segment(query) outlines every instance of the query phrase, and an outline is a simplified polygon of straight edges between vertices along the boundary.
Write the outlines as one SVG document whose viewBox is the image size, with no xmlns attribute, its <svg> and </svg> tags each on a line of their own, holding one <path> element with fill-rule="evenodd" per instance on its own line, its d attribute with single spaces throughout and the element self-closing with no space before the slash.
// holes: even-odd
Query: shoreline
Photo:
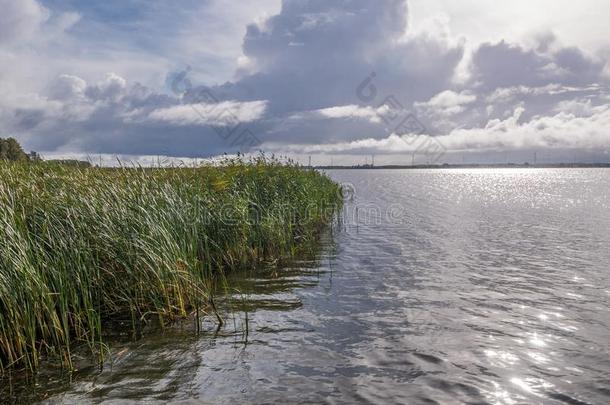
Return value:
<svg viewBox="0 0 610 405">
<path fill-rule="evenodd" d="M 223 323 L 214 303 L 214 287 L 229 272 L 267 262 L 279 262 L 298 253 L 319 237 L 320 230 L 331 221 L 342 200 L 339 186 L 322 173 L 261 158 L 250 161 L 233 160 L 220 167 L 153 169 L 118 168 L 110 169 L 68 167 L 64 165 L 0 164 L 0 250 L 0 378 L 11 371 L 36 372 L 41 362 L 58 361 L 63 369 L 73 369 L 73 348 L 86 345 L 102 363 L 107 352 L 106 337 L 112 320 L 127 320 L 134 330 L 139 322 L 155 317 L 163 324 L 195 314 Z"/>
<path fill-rule="evenodd" d="M 594 163 L 590 164 L 584 163 L 569 163 L 547 164 L 512 164 L 448 164 L 436 165 L 432 164 L 428 165 L 374 165 L 338 166 L 339 165 L 327 166 L 314 166 L 313 169 L 324 170 L 362 170 L 366 169 L 370 170 L 385 169 L 413 170 L 424 169 L 530 169 L 575 168 L 579 169 L 586 168 L 610 168 L 610 163 Z"/>
</svg>

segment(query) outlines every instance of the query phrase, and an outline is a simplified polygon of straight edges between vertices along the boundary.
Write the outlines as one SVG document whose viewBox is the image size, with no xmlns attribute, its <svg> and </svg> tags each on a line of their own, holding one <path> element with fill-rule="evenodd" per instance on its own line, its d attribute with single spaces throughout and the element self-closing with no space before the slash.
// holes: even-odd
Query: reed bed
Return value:
<svg viewBox="0 0 610 405">
<path fill-rule="evenodd" d="M 103 355 L 105 333 L 111 319 L 129 319 L 134 325 L 156 316 L 163 324 L 187 315 L 196 310 L 209 311 L 214 282 L 226 271 L 292 256 L 317 238 L 320 229 L 328 223 L 341 203 L 341 190 L 329 178 L 317 172 L 263 158 L 247 162 L 232 159 L 219 166 L 155 169 L 133 168 L 79 168 L 46 164 L 21 164 L 0 162 L 0 373 L 18 368 L 35 371 L 43 357 L 59 358 L 65 368 L 72 368 L 72 347 L 85 345 L 98 355 Z"/>
</svg>

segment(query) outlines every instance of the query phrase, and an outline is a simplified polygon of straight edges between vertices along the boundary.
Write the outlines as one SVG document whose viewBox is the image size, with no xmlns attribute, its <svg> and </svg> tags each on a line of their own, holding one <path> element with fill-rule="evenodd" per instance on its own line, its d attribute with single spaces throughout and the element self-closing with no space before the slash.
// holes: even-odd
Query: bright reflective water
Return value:
<svg viewBox="0 0 610 405">
<path fill-rule="evenodd" d="M 215 334 L 213 324 L 206 324 L 204 336 L 197 336 L 190 327 L 143 338 L 138 342 L 114 349 L 113 364 L 100 373 L 91 368 L 75 374 L 73 384 L 45 382 L 40 388 L 51 403 L 94 402 L 122 403 L 137 400 L 200 403 L 487 403 L 610 404 L 610 169 L 494 170 L 360 170 L 328 172 L 336 181 L 353 184 L 354 196 L 345 206 L 343 229 L 325 237 L 325 246 L 318 260 L 279 270 L 265 270 L 239 278 L 231 284 L 240 291 L 233 296 L 235 318 Z"/>
</svg>

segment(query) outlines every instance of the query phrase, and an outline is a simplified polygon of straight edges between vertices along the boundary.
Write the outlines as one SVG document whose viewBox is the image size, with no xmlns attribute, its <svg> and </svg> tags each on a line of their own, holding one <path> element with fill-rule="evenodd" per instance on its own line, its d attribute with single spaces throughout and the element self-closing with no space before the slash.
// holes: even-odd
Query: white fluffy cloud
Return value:
<svg viewBox="0 0 610 405">
<path fill-rule="evenodd" d="M 67 100 L 80 99 L 84 97 L 87 84 L 82 78 L 73 75 L 61 74 L 51 86 L 49 92 L 49 98 L 57 100 Z"/>
<path fill-rule="evenodd" d="M 524 109 L 516 109 L 514 115 L 504 120 L 496 119 L 488 122 L 484 128 L 459 129 L 437 139 L 448 149 L 457 151 L 466 150 L 483 150 L 556 149 L 608 149 L 610 145 L 610 106 L 595 107 L 590 116 L 578 116 L 565 112 L 560 112 L 555 115 L 538 117 L 523 123 L 518 122 Z"/>
<path fill-rule="evenodd" d="M 519 122 L 524 108 L 517 108 L 510 117 L 503 120 L 497 119 L 491 120 L 482 128 L 457 129 L 443 136 L 432 137 L 425 134 L 418 136 L 392 134 L 382 139 L 368 138 L 342 143 L 312 145 L 295 145 L 288 148 L 290 152 L 339 154 L 348 153 L 381 154 L 386 153 L 395 154 L 415 152 L 425 154 L 427 149 L 421 146 L 433 140 L 441 145 L 446 153 L 465 152 L 565 149 L 602 150 L 610 150 L 610 106 L 606 105 L 589 109 L 587 115 L 577 115 L 562 111 L 552 116 L 538 117 L 526 122 Z M 282 144 L 269 144 L 264 146 L 272 150 L 283 150 Z"/>
<path fill-rule="evenodd" d="M 375 124 L 378 124 L 382 122 L 382 118 L 390 112 L 390 108 L 385 105 L 379 107 L 363 106 L 352 104 L 348 105 L 336 106 L 324 108 L 301 114 L 298 114 L 290 118 L 299 119 L 309 119 L 309 120 L 318 118 L 325 119 L 337 119 L 360 120 Z"/>
<path fill-rule="evenodd" d="M 421 109 L 434 111 L 441 114 L 450 115 L 460 113 L 464 111 L 467 105 L 471 104 L 477 100 L 477 96 L 469 91 L 463 91 L 459 93 L 450 90 L 446 90 L 432 97 L 428 102 L 415 103 L 416 107 Z"/>
<path fill-rule="evenodd" d="M 29 40 L 34 36 L 41 26 L 49 17 L 49 11 L 35 0 L 22 0 L 18 1 L 10 0 L 0 0 L 0 45 L 10 45 L 19 42 L 23 43 Z"/>
<path fill-rule="evenodd" d="M 416 29 L 432 16 L 443 16 L 447 19 L 449 27 L 455 35 L 463 35 L 476 44 L 486 42 L 497 42 L 503 39 L 513 42 L 525 43 L 531 41 L 534 36 L 552 31 L 564 42 L 592 51 L 607 47 L 608 24 L 605 18 L 610 12 L 610 3 L 605 0 L 584 0 L 577 2 L 570 0 L 513 0 L 509 2 L 493 2 L 486 0 L 430 0 L 420 1 L 416 0 L 411 2 L 412 16 L 411 21 Z"/>
<path fill-rule="evenodd" d="M 226 101 L 214 104 L 202 103 L 181 105 L 160 109 L 156 109 L 149 113 L 148 118 L 154 120 L 163 121 L 177 125 L 202 125 L 225 126 L 234 126 L 240 123 L 247 123 L 261 119 L 264 115 L 266 108 L 267 101 L 238 102 L 232 101 Z"/>
</svg>

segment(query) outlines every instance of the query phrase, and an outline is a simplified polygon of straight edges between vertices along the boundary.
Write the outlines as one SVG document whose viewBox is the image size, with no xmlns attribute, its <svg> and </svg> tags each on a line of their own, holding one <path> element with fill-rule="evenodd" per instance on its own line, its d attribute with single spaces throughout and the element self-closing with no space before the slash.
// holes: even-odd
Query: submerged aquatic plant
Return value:
<svg viewBox="0 0 610 405">
<path fill-rule="evenodd" d="M 112 319 L 130 319 L 133 325 L 156 315 L 162 323 L 188 315 L 191 310 L 208 308 L 214 281 L 225 271 L 292 256 L 303 246 L 316 239 L 321 227 L 328 223 L 341 203 L 341 193 L 337 185 L 320 173 L 262 157 L 252 161 L 228 160 L 219 165 L 194 168 L 82 168 L 48 164 L 24 164 L 0 162 L 0 371 L 22 368 L 36 370 L 43 355 L 58 356 L 66 368 L 72 368 L 72 346 L 86 344 L 93 352 L 103 355 L 105 325 Z"/>
</svg>

